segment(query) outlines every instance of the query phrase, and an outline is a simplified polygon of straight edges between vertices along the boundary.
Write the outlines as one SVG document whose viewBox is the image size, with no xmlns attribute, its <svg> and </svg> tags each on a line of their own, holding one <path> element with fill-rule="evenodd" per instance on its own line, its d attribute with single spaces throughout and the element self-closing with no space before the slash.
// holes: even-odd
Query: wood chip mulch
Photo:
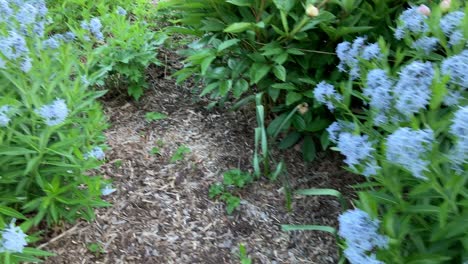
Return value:
<svg viewBox="0 0 468 264">
<path fill-rule="evenodd" d="M 201 263 L 205 264 L 240 263 L 238 255 L 239 244 L 244 244 L 254 263 L 337 263 L 338 257 L 335 238 L 331 235 L 323 232 L 282 232 L 280 224 L 318 224 L 336 226 L 336 219 L 341 210 L 339 202 L 331 197 L 310 197 L 294 196 L 291 213 L 286 209 L 282 183 L 261 180 L 237 192 L 242 199 L 242 205 L 230 216 L 226 214 L 224 203 L 208 199 L 209 185 L 221 180 L 223 171 L 235 168 L 250 170 L 253 146 L 253 130 L 255 126 L 255 112 L 251 109 L 235 112 L 224 110 L 206 110 L 207 102 L 196 98 L 191 85 L 179 86 L 163 73 L 165 69 L 152 69 L 149 73 L 150 88 L 138 103 L 120 96 L 103 102 L 111 126 L 106 133 L 108 141 L 107 161 L 100 171 L 102 175 L 113 180 L 117 191 L 106 198 L 114 206 L 96 210 L 97 218 L 93 223 L 81 222 L 75 225 L 66 225 L 63 229 L 49 232 L 49 240 L 43 241 L 43 248 L 57 254 L 44 262 L 49 264 L 62 263 L 72 264 L 87 263 Z M 315 162 L 306 165 L 302 160 L 300 153 L 293 149 L 277 154 L 286 159 L 289 182 L 293 188 L 336 188 L 351 197 L 352 193 L 347 186 L 356 182 L 356 178 L 341 169 L 340 157 L 333 153 L 321 153 Z M 184 145 L 192 150 L 180 162 L 169 162 L 178 147 Z M 145 114 L 151 111 L 167 114 L 168 118 L 150 123 L 145 120 Z M 91 245 L 99 245 L 101 252 L 92 252 Z M 150 154 L 154 147 L 160 148 L 160 154 Z M 171 63 L 176 68 L 179 62 L 175 57 Z"/>
</svg>

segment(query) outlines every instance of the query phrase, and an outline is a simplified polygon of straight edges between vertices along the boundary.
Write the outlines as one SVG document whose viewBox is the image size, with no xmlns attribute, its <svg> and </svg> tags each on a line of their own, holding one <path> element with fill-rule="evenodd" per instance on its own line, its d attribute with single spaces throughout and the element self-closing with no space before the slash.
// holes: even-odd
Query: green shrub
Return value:
<svg viewBox="0 0 468 264">
<path fill-rule="evenodd" d="M 367 34 L 371 39 L 379 34 L 392 35 L 387 25 L 406 1 L 311 1 L 304 2 L 295 0 L 211 1 L 166 0 L 159 3 L 160 9 L 168 9 L 181 17 L 175 21 L 175 26 L 167 28 L 169 32 L 191 34 L 200 37 L 181 53 L 186 56 L 185 67 L 175 74 L 180 82 L 194 75 L 204 84 L 200 96 L 208 95 L 214 100 L 213 104 L 222 103 L 232 98 L 240 100 L 236 107 L 254 101 L 255 93 L 264 93 L 261 104 L 265 106 L 265 118 L 274 118 L 267 131 L 270 137 L 282 123 L 282 131 L 287 133 L 285 140 L 281 145 L 286 148 L 297 143 L 302 139 L 313 144 L 306 144 L 304 159 L 309 160 L 315 156 L 307 154 L 315 147 L 315 142 L 320 142 L 320 135 L 332 121 L 328 111 L 314 102 L 312 91 L 318 80 L 339 80 L 343 77 L 334 67 L 336 60 L 334 54 L 336 44 L 356 33 Z M 302 105 L 301 111 L 292 113 L 298 105 Z M 317 14 L 309 11 L 318 6 Z M 326 141 L 321 147 L 326 148 Z"/>
<path fill-rule="evenodd" d="M 118 81 L 117 87 L 107 86 L 107 88 L 115 88 L 126 87 L 129 95 L 136 99 L 140 97 L 147 86 L 145 79 L 145 70 L 150 64 L 162 65 L 157 59 L 157 49 L 166 39 L 165 34 L 155 32 L 147 21 L 152 14 L 153 6 L 147 1 L 82 1 L 69 0 L 65 1 L 52 1 L 53 17 L 57 19 L 55 24 L 51 25 L 51 30 L 55 32 L 63 32 L 69 29 L 63 25 L 70 26 L 77 35 L 80 43 L 82 43 L 82 56 L 86 59 L 90 72 L 97 73 L 101 78 L 96 80 L 95 84 L 102 85 L 109 84 L 106 80 L 112 79 Z M 98 36 L 93 34 L 93 30 L 99 32 Z"/>
<path fill-rule="evenodd" d="M 468 8 L 461 6 L 462 1 L 452 1 L 449 14 L 437 6 L 432 6 L 432 10 L 425 6 L 409 8 L 401 14 L 394 36 L 408 46 L 397 50 L 382 38 L 378 46 L 366 43 L 365 38 L 356 38 L 353 43 L 340 43 L 337 49 L 341 64 L 349 73 L 357 73 L 347 82 L 342 82 L 339 88 L 322 81 L 315 90 L 315 97 L 333 111 L 338 120 L 329 127 L 330 140 L 338 145 L 334 149 L 343 153 L 348 170 L 366 177 L 367 182 L 357 186 L 358 198 L 354 203 L 358 209 L 348 210 L 339 217 L 340 227 L 337 234 L 343 238 L 345 255 L 351 263 L 466 263 L 468 259 L 468 190 L 467 186 L 468 142 L 467 134 L 468 114 L 467 98 L 468 80 L 468 51 L 466 47 L 468 38 Z M 370 60 L 363 54 L 367 47 L 373 47 L 375 56 Z M 351 101 L 361 102 L 361 109 L 351 108 Z"/>
<path fill-rule="evenodd" d="M 28 2 L 17 1 L 2 3 L 0 14 L 0 190 L 0 263 L 16 263 L 22 261 L 38 261 L 33 256 L 46 256 L 51 254 L 36 249 L 23 247 L 28 243 L 35 242 L 36 236 L 27 236 L 23 233 L 44 220 L 49 224 L 57 223 L 63 220 L 72 222 L 80 218 L 91 220 L 94 216 L 94 208 L 110 205 L 101 199 L 101 195 L 109 194 L 113 190 L 101 176 L 90 176 L 89 170 L 98 168 L 104 158 L 104 139 L 103 130 L 107 126 L 101 107 L 96 99 L 103 95 L 106 91 L 94 91 L 88 86 L 90 82 L 95 82 L 98 75 L 89 72 L 88 65 L 82 62 L 77 47 L 73 42 L 74 34 L 69 32 L 64 34 L 53 34 L 43 28 L 46 23 L 46 9 L 43 1 Z M 14 224 L 12 218 L 21 221 L 20 228 Z"/>
</svg>

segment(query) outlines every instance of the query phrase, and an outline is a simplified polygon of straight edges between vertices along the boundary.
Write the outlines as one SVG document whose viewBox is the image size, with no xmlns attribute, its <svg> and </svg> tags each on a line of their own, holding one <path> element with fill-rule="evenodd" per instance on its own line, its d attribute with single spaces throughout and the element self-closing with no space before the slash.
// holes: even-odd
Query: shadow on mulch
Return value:
<svg viewBox="0 0 468 264">
<path fill-rule="evenodd" d="M 337 226 L 336 219 L 341 210 L 339 202 L 332 197 L 310 197 L 294 196 L 291 213 L 287 211 L 281 183 L 262 180 L 245 188 L 238 193 L 242 199 L 241 207 L 230 216 L 225 213 L 224 204 L 208 199 L 209 185 L 221 180 L 223 171 L 234 168 L 250 170 L 253 145 L 253 129 L 256 125 L 254 109 L 232 112 L 225 110 L 206 111 L 207 101 L 196 98 L 190 85 L 178 86 L 164 73 L 164 69 L 156 68 L 148 72 L 150 87 L 139 102 L 132 101 L 123 96 L 114 97 L 103 102 L 111 126 L 106 133 L 110 149 L 107 153 L 107 162 L 99 172 L 112 180 L 119 191 L 106 198 L 114 205 L 110 208 L 96 210 L 97 219 L 91 223 L 81 222 L 74 226 L 67 226 L 64 230 L 50 233 L 51 237 L 44 247 L 58 255 L 47 259 L 45 263 L 211 263 L 240 263 L 237 255 L 239 244 L 244 244 L 254 263 L 337 263 L 337 251 L 335 238 L 329 234 L 321 232 L 281 232 L 280 224 L 316 224 Z M 332 188 L 340 190 L 349 198 L 354 193 L 348 186 L 357 182 L 356 177 L 341 169 L 341 157 L 334 153 L 319 153 L 317 160 L 309 164 L 304 164 L 300 153 L 292 149 L 282 154 L 287 164 L 289 182 L 292 188 Z M 171 157 L 179 146 L 186 146 L 191 150 L 180 162 L 170 162 Z M 145 114 L 151 111 L 165 113 L 168 118 L 149 123 L 145 120 Z M 172 57 L 168 67 L 172 69 L 180 67 L 178 59 Z M 98 254 L 91 252 L 87 247 L 98 244 L 103 252 Z M 159 148 L 159 154 L 150 154 L 153 148 Z"/>
</svg>

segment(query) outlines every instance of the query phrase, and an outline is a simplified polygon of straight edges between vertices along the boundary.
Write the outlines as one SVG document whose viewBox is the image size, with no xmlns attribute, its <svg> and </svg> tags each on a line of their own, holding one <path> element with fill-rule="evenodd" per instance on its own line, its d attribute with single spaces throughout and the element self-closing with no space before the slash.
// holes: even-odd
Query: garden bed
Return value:
<svg viewBox="0 0 468 264">
<path fill-rule="evenodd" d="M 255 113 L 253 109 L 235 112 L 224 110 L 206 111 L 207 103 L 192 94 L 193 87 L 176 85 L 172 79 L 165 76 L 165 71 L 162 67 L 148 70 L 148 76 L 151 87 L 138 103 L 121 96 L 106 99 L 103 103 L 111 125 L 106 133 L 108 140 L 107 162 L 101 169 L 100 173 L 113 180 L 117 191 L 107 198 L 114 206 L 104 209 L 96 210 L 97 218 L 94 222 L 66 226 L 49 234 L 51 239 L 43 247 L 58 255 L 47 259 L 45 263 L 240 263 L 237 255 L 239 244 L 245 245 L 254 263 L 337 263 L 336 241 L 332 235 L 322 232 L 282 232 L 280 224 L 306 224 L 310 223 L 337 226 L 336 219 L 341 210 L 338 200 L 326 197 L 293 197 L 292 212 L 287 212 L 282 183 L 263 180 L 241 190 L 242 205 L 230 217 L 226 212 L 223 203 L 208 199 L 208 190 L 210 185 L 220 180 L 223 172 L 233 168 L 250 169 L 253 145 L 253 128 L 255 124 Z M 317 161 L 310 164 L 304 164 L 300 153 L 294 149 L 282 154 L 287 160 L 288 176 L 292 189 L 316 187 L 326 187 L 338 189 L 347 194 L 351 193 L 347 186 L 355 182 L 355 177 L 342 170 L 339 156 L 331 153 L 321 153 Z M 192 150 L 180 161 L 173 163 L 170 159 L 175 150 L 183 144 Z M 167 119 L 148 123 L 145 119 L 146 112 L 160 112 L 168 115 Z M 177 58 L 173 58 L 168 67 L 178 68 Z M 160 149 L 159 154 L 151 154 L 151 150 L 156 147 Z"/>
</svg>

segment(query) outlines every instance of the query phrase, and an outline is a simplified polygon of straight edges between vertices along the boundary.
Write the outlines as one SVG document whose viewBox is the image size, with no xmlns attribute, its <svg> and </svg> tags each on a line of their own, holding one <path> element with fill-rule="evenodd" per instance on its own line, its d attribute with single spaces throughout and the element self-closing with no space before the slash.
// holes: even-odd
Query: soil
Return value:
<svg viewBox="0 0 468 264">
<path fill-rule="evenodd" d="M 338 263 L 338 253 L 334 236 L 325 232 L 303 231 L 281 232 L 281 224 L 317 224 L 337 227 L 337 216 L 342 210 L 338 201 L 331 197 L 315 197 L 293 196 L 292 211 L 287 211 L 282 181 L 272 182 L 262 179 L 236 192 L 242 199 L 241 206 L 231 215 L 227 215 L 224 203 L 207 198 L 209 186 L 221 180 L 223 172 L 236 167 L 250 172 L 254 141 L 255 113 L 253 108 L 235 112 L 224 109 L 206 110 L 207 100 L 199 99 L 193 92 L 194 84 L 177 85 L 168 75 L 171 70 L 181 68 L 180 59 L 166 52 L 167 68 L 151 68 L 148 72 L 150 87 L 138 102 L 121 95 L 106 99 L 103 104 L 111 125 L 107 132 L 108 146 L 106 162 L 99 173 L 112 180 L 117 191 L 105 198 L 114 206 L 96 210 L 96 220 L 90 223 L 82 221 L 48 233 L 49 239 L 40 247 L 58 254 L 44 261 L 49 264 L 62 263 L 202 263 L 206 264 L 241 263 L 238 255 L 240 243 L 245 246 L 253 263 Z M 302 161 L 301 153 L 293 149 L 275 154 L 279 159 L 284 158 L 287 165 L 287 179 L 292 189 L 311 188 L 333 188 L 342 191 L 349 199 L 353 192 L 348 186 L 356 182 L 356 178 L 342 169 L 341 157 L 333 152 L 320 153 L 315 162 L 307 164 Z M 171 162 L 171 157 L 179 146 L 187 146 L 190 150 L 181 161 Z M 166 119 L 150 122 L 145 121 L 146 112 L 159 112 L 169 115 Z M 159 154 L 150 153 L 154 147 L 160 148 Z M 97 245 L 100 250 L 92 250 Z"/>
</svg>

